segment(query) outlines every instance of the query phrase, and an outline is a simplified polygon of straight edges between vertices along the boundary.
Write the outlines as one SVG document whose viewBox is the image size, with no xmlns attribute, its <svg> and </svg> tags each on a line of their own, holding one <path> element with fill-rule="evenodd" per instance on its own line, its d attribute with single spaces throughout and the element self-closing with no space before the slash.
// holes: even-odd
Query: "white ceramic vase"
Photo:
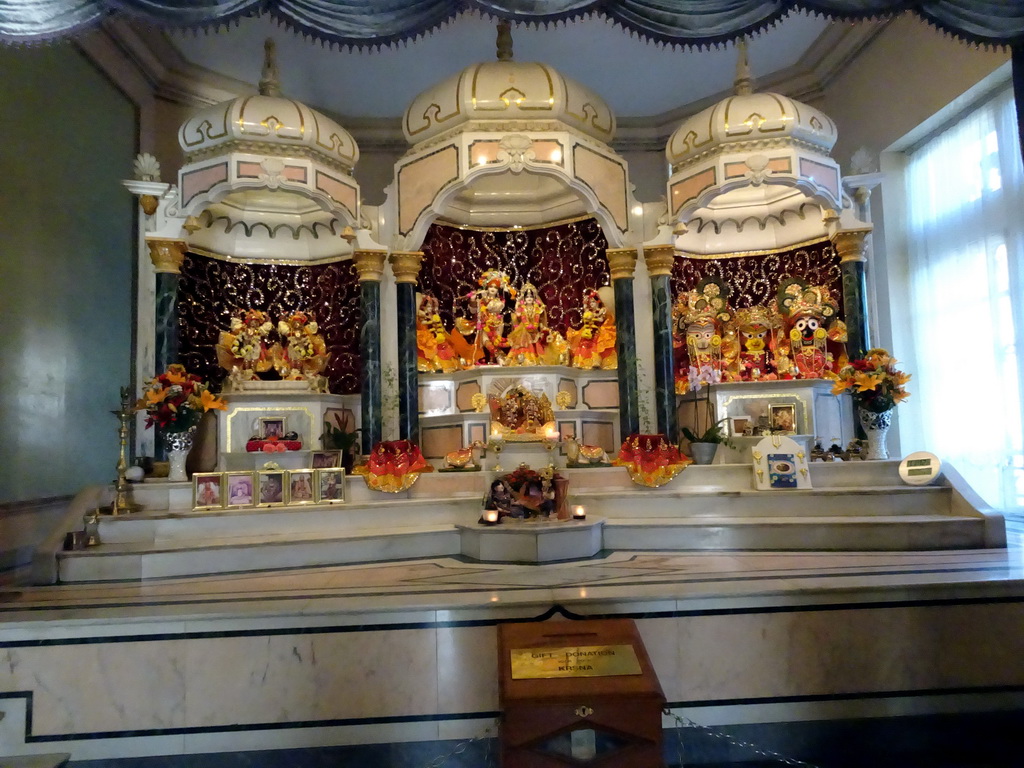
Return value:
<svg viewBox="0 0 1024 768">
<path fill-rule="evenodd" d="M 186 463 L 188 455 L 193 446 L 196 429 L 196 425 L 179 432 L 163 432 L 163 439 L 168 455 L 169 467 L 168 480 L 176 482 L 187 481 Z"/>
<path fill-rule="evenodd" d="M 864 430 L 867 440 L 866 460 L 884 460 L 889 458 L 887 447 L 887 434 L 890 427 L 894 408 L 879 413 L 862 409 L 858 409 L 860 423 Z"/>
</svg>

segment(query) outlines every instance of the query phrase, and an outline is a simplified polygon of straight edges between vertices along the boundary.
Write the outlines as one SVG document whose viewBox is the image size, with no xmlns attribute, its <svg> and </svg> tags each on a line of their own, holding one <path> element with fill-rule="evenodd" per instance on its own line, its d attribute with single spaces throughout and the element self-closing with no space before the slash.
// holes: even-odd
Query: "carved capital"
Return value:
<svg viewBox="0 0 1024 768">
<path fill-rule="evenodd" d="M 180 274 L 180 269 L 183 263 L 187 244 L 184 240 L 157 238 L 147 238 L 150 257 L 156 272 L 161 273 Z"/>
<path fill-rule="evenodd" d="M 633 277 L 638 256 L 637 249 L 633 248 L 610 248 L 606 250 L 606 256 L 609 264 L 611 279 L 614 280 Z"/>
<path fill-rule="evenodd" d="M 359 281 L 372 281 L 379 282 L 382 277 L 387 251 L 375 249 L 373 250 L 356 250 L 353 254 L 353 260 Z"/>
<path fill-rule="evenodd" d="M 832 239 L 840 258 L 841 263 L 861 261 L 866 261 L 866 237 L 872 232 L 870 228 L 843 230 L 836 233 Z"/>
<path fill-rule="evenodd" d="M 644 248 L 644 256 L 648 271 L 651 277 L 671 275 L 675 257 L 674 245 L 660 245 L 658 246 L 650 246 Z"/>
<path fill-rule="evenodd" d="M 424 254 L 420 251 L 393 251 L 388 257 L 397 283 L 417 283 Z"/>
</svg>

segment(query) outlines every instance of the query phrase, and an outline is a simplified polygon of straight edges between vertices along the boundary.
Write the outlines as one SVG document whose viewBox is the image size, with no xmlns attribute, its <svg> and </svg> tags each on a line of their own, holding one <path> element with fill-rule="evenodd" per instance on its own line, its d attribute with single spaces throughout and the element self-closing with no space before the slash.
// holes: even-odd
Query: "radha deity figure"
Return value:
<svg viewBox="0 0 1024 768">
<path fill-rule="evenodd" d="M 416 333 L 418 352 L 418 371 L 423 372 L 441 372 L 448 373 L 460 369 L 459 357 L 445 328 L 438 311 L 438 300 L 433 296 L 428 294 L 421 297 L 417 307 L 417 320 Z"/>
<path fill-rule="evenodd" d="M 778 317 L 763 306 L 755 306 L 736 310 L 733 328 L 736 348 L 728 374 L 729 380 L 740 381 L 773 380 L 777 378 L 773 354 L 774 340 L 772 333 L 778 325 Z"/>
<path fill-rule="evenodd" d="M 674 323 L 675 375 L 676 393 L 684 393 L 691 389 L 697 390 L 702 383 L 715 383 L 721 380 L 727 363 L 726 354 L 727 350 L 723 349 L 723 333 L 726 325 L 731 319 L 731 311 L 728 305 L 729 290 L 723 282 L 716 278 L 705 278 L 698 284 L 697 288 L 680 294 L 673 309 Z"/>
<path fill-rule="evenodd" d="M 781 284 L 770 307 L 784 319 L 780 325 L 786 334 L 777 340 L 776 357 L 779 377 L 809 379 L 826 377 L 846 361 L 845 344 L 847 338 L 846 325 L 837 318 L 838 306 L 825 286 L 810 286 L 801 278 L 792 278 Z"/>
<path fill-rule="evenodd" d="M 615 318 L 603 302 L 599 291 L 589 289 L 584 292 L 582 300 L 582 326 L 578 329 L 569 329 L 567 333 L 572 367 L 584 369 L 613 369 L 617 367 Z"/>
<path fill-rule="evenodd" d="M 539 364 L 544 360 L 547 329 L 546 307 L 540 299 L 536 287 L 530 283 L 525 283 L 519 292 L 513 313 L 513 329 L 507 339 L 509 351 L 506 357 L 506 364 L 512 366 L 530 366 Z"/>
<path fill-rule="evenodd" d="M 503 272 L 491 269 L 483 273 L 479 279 L 481 288 L 466 295 L 472 302 L 475 314 L 475 325 L 476 335 L 473 342 L 470 363 L 474 364 L 479 363 L 504 365 L 507 348 L 507 341 L 504 335 L 505 321 L 504 313 L 507 294 L 514 299 L 516 292 L 509 285 L 509 277 Z"/>
</svg>

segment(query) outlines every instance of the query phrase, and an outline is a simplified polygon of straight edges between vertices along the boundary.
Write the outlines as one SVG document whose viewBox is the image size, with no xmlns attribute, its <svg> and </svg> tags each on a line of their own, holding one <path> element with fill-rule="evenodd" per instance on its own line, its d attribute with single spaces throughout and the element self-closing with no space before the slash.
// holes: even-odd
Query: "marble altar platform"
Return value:
<svg viewBox="0 0 1024 768">
<path fill-rule="evenodd" d="M 180 757 L 179 766 L 200 754 L 248 752 L 246 765 L 271 765 L 257 756 L 267 750 L 390 744 L 396 753 L 424 756 L 400 765 L 421 766 L 472 736 L 493 735 L 498 714 L 496 628 L 500 622 L 620 616 L 636 620 L 673 713 L 714 729 L 786 722 L 818 725 L 945 713 L 998 713 L 1024 710 L 1024 658 L 1015 639 L 1024 623 L 1024 558 L 1018 531 L 1005 549 L 861 552 L 616 551 L 575 562 L 534 565 L 476 563 L 451 556 L 245 573 L 48 586 L 0 586 L 0 714 L 0 755 L 70 753 L 75 761 L 167 755 Z"/>
</svg>

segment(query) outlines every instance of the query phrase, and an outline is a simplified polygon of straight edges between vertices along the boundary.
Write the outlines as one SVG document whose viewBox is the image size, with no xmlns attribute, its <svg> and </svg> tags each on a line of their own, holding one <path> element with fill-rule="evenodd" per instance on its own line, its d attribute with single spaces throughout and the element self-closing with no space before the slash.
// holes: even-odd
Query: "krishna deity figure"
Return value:
<svg viewBox="0 0 1024 768">
<path fill-rule="evenodd" d="M 807 379 L 825 378 L 846 360 L 845 345 L 847 338 L 846 326 L 838 317 L 838 306 L 825 286 L 811 286 L 801 278 L 791 278 L 780 285 L 770 308 L 782 318 L 780 325 L 785 334 L 776 343 L 776 361 L 780 377 Z"/>
<path fill-rule="evenodd" d="M 578 329 L 570 328 L 567 332 L 571 366 L 582 369 L 613 369 L 617 367 L 615 318 L 613 313 L 609 311 L 598 290 L 589 289 L 584 292 L 581 309 L 582 326 Z"/>
<path fill-rule="evenodd" d="M 464 297 L 470 301 L 473 310 L 475 324 L 463 322 L 452 332 L 452 338 L 468 365 L 485 364 L 504 365 L 508 344 L 504 334 L 506 295 L 514 299 L 517 291 L 510 287 L 508 275 L 499 270 L 492 269 L 484 272 L 478 280 L 480 288 L 471 292 Z M 475 330 L 475 336 L 471 345 L 465 342 L 464 333 Z"/>
<path fill-rule="evenodd" d="M 727 364 L 726 351 L 723 347 L 723 334 L 732 316 L 728 303 L 729 288 L 718 278 L 704 278 L 694 290 L 681 292 L 673 308 L 673 338 L 675 353 L 675 392 L 682 394 L 692 389 L 697 390 L 704 383 L 716 383 L 721 381 Z"/>
</svg>

